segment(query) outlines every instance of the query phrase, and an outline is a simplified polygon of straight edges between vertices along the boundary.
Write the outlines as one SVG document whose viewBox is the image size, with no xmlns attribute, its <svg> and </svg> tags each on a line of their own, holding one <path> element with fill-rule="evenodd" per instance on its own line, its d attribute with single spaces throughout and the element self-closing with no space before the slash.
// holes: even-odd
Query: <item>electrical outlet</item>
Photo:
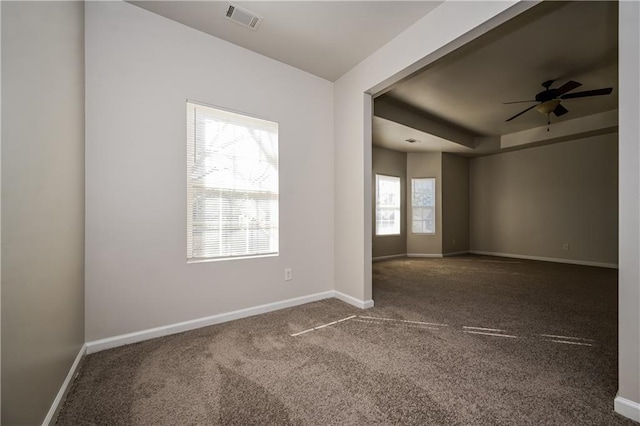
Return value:
<svg viewBox="0 0 640 426">
<path fill-rule="evenodd" d="M 286 268 L 285 271 L 285 281 L 289 281 L 292 280 L 292 269 L 290 268 Z"/>
<path fill-rule="evenodd" d="M 570 250 L 570 244 L 568 243 L 564 243 L 563 246 L 563 250 Z"/>
</svg>

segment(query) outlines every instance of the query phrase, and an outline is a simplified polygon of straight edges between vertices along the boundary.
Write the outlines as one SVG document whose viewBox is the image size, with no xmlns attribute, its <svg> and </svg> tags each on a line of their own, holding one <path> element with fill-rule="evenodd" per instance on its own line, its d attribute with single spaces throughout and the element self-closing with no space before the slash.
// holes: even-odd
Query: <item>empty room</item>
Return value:
<svg viewBox="0 0 640 426">
<path fill-rule="evenodd" d="M 155 424 L 634 424 L 640 420 L 640 104 L 640 5 L 636 2 L 294 1 L 290 2 L 162 1 L 0 2 L 1 88 L 1 421 L 3 425 Z"/>
</svg>

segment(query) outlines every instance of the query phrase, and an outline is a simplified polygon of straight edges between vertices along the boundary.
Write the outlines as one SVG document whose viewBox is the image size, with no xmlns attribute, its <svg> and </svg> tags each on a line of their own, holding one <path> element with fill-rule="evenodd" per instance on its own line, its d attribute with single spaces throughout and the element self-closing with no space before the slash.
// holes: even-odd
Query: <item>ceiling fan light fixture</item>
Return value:
<svg viewBox="0 0 640 426">
<path fill-rule="evenodd" d="M 547 115 L 553 112 L 560 103 L 560 99 L 554 99 L 541 103 L 535 107 L 536 110 L 542 114 Z"/>
</svg>

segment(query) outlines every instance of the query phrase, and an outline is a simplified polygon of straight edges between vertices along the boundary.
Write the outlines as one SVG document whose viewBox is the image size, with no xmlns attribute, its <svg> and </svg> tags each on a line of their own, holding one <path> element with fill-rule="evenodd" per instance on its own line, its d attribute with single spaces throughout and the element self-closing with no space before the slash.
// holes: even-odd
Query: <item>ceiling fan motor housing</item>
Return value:
<svg viewBox="0 0 640 426">
<path fill-rule="evenodd" d="M 539 102 L 546 102 L 550 100 L 555 99 L 558 95 L 559 90 L 557 89 L 548 89 L 539 93 L 535 95 L 535 100 Z"/>
</svg>

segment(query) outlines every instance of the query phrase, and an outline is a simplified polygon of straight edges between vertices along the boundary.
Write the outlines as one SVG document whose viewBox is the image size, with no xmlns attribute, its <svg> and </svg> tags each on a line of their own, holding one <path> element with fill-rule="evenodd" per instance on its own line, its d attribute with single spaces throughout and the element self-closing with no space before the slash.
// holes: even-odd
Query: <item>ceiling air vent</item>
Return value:
<svg viewBox="0 0 640 426">
<path fill-rule="evenodd" d="M 226 14 L 226 18 L 232 21 L 251 29 L 256 30 L 263 18 L 247 10 L 236 5 L 229 4 Z"/>
<path fill-rule="evenodd" d="M 414 143 L 421 142 L 417 140 L 412 138 L 408 138 L 410 139 L 406 139 L 406 142 L 410 143 Z"/>
</svg>

